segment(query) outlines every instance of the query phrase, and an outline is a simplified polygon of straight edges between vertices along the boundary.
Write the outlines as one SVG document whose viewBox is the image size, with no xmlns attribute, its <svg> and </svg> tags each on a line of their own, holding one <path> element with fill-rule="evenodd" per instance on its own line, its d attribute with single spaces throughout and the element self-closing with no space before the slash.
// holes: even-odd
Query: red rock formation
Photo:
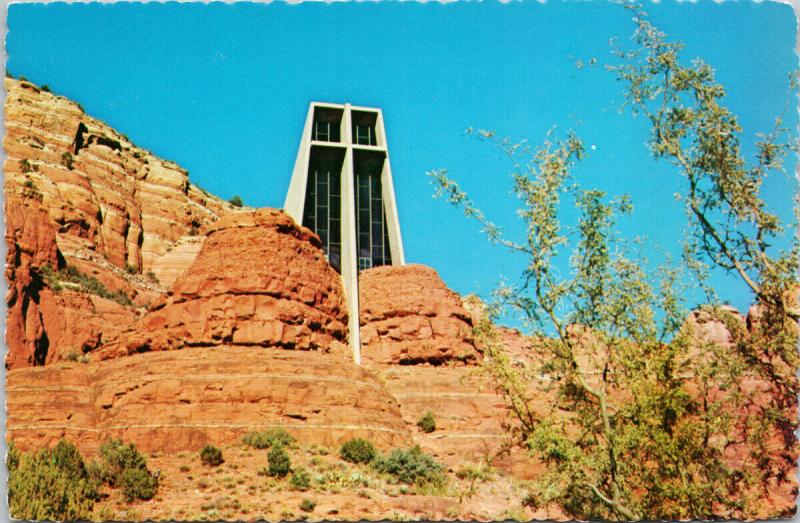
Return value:
<svg viewBox="0 0 800 523">
<path fill-rule="evenodd" d="M 365 361 L 387 364 L 409 364 L 428 363 L 438 365 L 450 361 L 471 364 L 479 360 L 480 356 L 471 340 L 472 320 L 470 313 L 464 308 L 458 295 L 448 289 L 433 269 L 420 265 L 407 265 L 401 267 L 385 266 L 362 271 L 359 276 L 359 289 L 362 355 Z"/>
<path fill-rule="evenodd" d="M 122 321 L 117 312 L 107 314 L 116 305 L 91 298 L 91 308 L 75 308 L 76 298 L 51 292 L 41 274 L 44 264 L 59 270 L 69 265 L 100 281 L 108 290 L 125 292 L 139 307 L 148 305 L 165 290 L 146 274 L 179 239 L 197 233 L 233 208 L 228 204 L 206 194 L 189 183 L 186 171 L 132 144 L 125 136 L 84 113 L 76 103 L 42 90 L 27 82 L 6 78 L 5 135 L 3 142 L 7 156 L 4 168 L 4 186 L 8 252 L 6 274 L 11 289 L 7 296 L 9 312 L 6 339 L 8 350 L 6 365 L 10 367 L 44 364 L 61 358 L 68 352 L 94 346 L 137 315 L 133 308 Z M 66 329 L 75 333 L 65 335 L 63 322 L 68 317 Z M 49 318 L 62 325 L 49 326 Z M 43 304 L 51 313 L 42 315 Z M 92 312 L 99 306 L 101 313 Z"/>
<path fill-rule="evenodd" d="M 8 309 L 6 323 L 6 342 L 9 349 L 6 359 L 6 364 L 11 367 L 44 364 L 48 354 L 50 344 L 44 326 L 44 322 L 40 308 L 41 296 L 45 289 L 43 279 L 39 267 L 46 264 L 57 266 L 59 261 L 54 232 L 45 212 L 36 198 L 31 201 L 9 198 L 6 192 L 5 214 L 6 218 L 6 243 L 8 247 L 5 275 L 9 285 L 6 301 Z"/>
<path fill-rule="evenodd" d="M 235 444 L 247 432 L 283 426 L 305 444 L 316 443 L 334 447 L 353 437 L 367 437 L 382 448 L 409 445 L 411 440 L 395 401 L 375 377 L 346 359 L 309 351 L 272 351 L 243 347 L 222 347 L 193 350 L 141 354 L 112 360 L 86 363 L 61 363 L 41 368 L 14 369 L 7 373 L 7 435 L 23 450 L 49 445 L 64 437 L 76 443 L 84 453 L 95 454 L 106 437 L 122 438 L 147 452 L 195 451 L 207 444 Z"/>
<path fill-rule="evenodd" d="M 281 210 L 262 209 L 257 211 L 230 214 L 212 226 L 194 263 L 152 307 L 132 332 L 99 351 L 98 356 L 105 358 L 145 351 L 167 350 L 191 346 L 237 345 L 345 352 L 347 314 L 340 277 L 325 260 L 318 237 L 309 230 L 299 226 Z"/>
</svg>

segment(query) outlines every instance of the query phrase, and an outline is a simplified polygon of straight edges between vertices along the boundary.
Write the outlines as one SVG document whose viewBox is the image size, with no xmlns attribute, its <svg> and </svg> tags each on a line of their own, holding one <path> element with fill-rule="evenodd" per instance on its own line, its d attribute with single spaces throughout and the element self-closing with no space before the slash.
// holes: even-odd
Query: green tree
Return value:
<svg viewBox="0 0 800 523">
<path fill-rule="evenodd" d="M 228 202 L 233 206 L 237 207 L 241 207 L 243 206 L 243 202 L 242 198 L 238 195 L 234 195 L 236 196 L 231 197 Z"/>
<path fill-rule="evenodd" d="M 98 483 L 88 475 L 82 456 L 72 444 L 62 440 L 52 449 L 44 449 L 30 453 L 21 453 L 12 446 L 9 450 L 8 467 L 9 471 L 8 497 L 10 514 L 14 519 L 37 520 L 84 520 L 89 518 L 95 501 L 98 499 Z"/>
<path fill-rule="evenodd" d="M 623 63 L 612 68 L 626 85 L 632 107 L 647 114 L 654 128 L 650 146 L 655 156 L 671 158 L 687 183 L 682 191 L 692 232 L 684 246 L 684 262 L 705 288 L 708 268 L 717 267 L 737 273 L 758 299 L 760 319 L 748 332 L 730 312 L 712 302 L 702 313 L 725 324 L 735 340 L 733 350 L 702 341 L 685 318 L 683 271 L 667 265 L 653 269 L 615 232 L 617 218 L 632 212 L 628 197 L 610 198 L 601 191 L 581 189 L 570 174 L 575 164 L 586 156 L 582 142 L 573 133 L 535 148 L 499 138 L 487 130 L 472 133 L 498 146 L 512 162 L 513 193 L 521 204 L 516 213 L 525 223 L 525 237 L 511 240 L 474 205 L 444 170 L 430 172 L 440 195 L 482 224 L 488 239 L 526 257 L 526 266 L 518 283 L 499 286 L 487 316 L 475 331 L 484 348 L 486 370 L 509 405 L 516 421 L 513 429 L 520 442 L 545 464 L 545 472 L 534 480 L 527 502 L 535 507 L 557 504 L 573 517 L 596 519 L 673 519 L 754 516 L 761 510 L 758 499 L 767 485 L 761 483 L 774 463 L 791 455 L 794 445 L 792 407 L 796 404 L 797 336 L 795 304 L 789 294 L 797 264 L 797 248 L 775 256 L 767 247 L 782 228 L 758 194 L 761 182 L 769 169 L 778 169 L 788 146 L 778 144 L 779 132 L 758 143 L 759 159 L 755 167 L 746 167 L 737 142 L 740 130 L 733 115 L 717 103 L 724 92 L 714 81 L 710 67 L 696 61 L 689 67 L 679 66 L 679 45 L 670 43 L 636 10 L 636 52 L 618 51 Z M 503 306 L 521 312 L 531 329 L 531 350 L 524 361 L 511 361 L 490 319 Z M 727 445 L 745 437 L 755 458 L 736 464 L 724 458 Z M 744 384 L 746 376 L 772 386 L 769 403 L 759 402 Z M 766 451 L 766 434 L 784 434 L 786 453 Z M 745 407 L 762 409 L 763 416 L 755 423 L 738 415 Z M 562 208 L 571 204 L 579 210 L 576 221 L 566 222 Z M 569 256 L 570 271 L 558 271 L 558 261 Z"/>
</svg>

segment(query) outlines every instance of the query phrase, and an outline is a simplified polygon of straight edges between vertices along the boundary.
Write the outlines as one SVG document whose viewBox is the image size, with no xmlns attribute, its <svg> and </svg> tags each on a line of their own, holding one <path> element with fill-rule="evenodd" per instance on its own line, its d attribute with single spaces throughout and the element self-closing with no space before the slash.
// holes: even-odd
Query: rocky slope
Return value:
<svg viewBox="0 0 800 523">
<path fill-rule="evenodd" d="M 383 448 L 408 445 L 411 439 L 396 402 L 374 376 L 344 359 L 312 351 L 273 351 L 242 347 L 217 347 L 165 352 L 154 352 L 109 360 L 85 363 L 64 362 L 40 368 L 19 369 L 9 372 L 7 384 L 7 434 L 20 448 L 28 449 L 55 444 L 61 436 L 75 442 L 83 452 L 94 456 L 107 437 L 122 438 L 149 452 L 195 451 L 210 443 L 217 445 L 238 443 L 246 432 L 283 426 L 305 444 L 317 443 L 335 447 L 352 437 L 367 437 Z"/>
<path fill-rule="evenodd" d="M 202 233 L 205 228 L 231 210 L 230 205 L 206 194 L 191 184 L 185 170 L 136 146 L 124 136 L 102 122 L 85 114 L 78 104 L 40 89 L 27 82 L 6 78 L 4 82 L 7 93 L 5 108 L 6 135 L 3 142 L 7 156 L 4 168 L 5 213 L 7 222 L 6 239 L 8 246 L 6 276 L 10 285 L 7 366 L 11 368 L 46 363 L 96 344 L 90 339 L 54 336 L 40 308 L 53 306 L 70 309 L 78 319 L 83 310 L 69 308 L 74 299 L 40 294 L 43 265 L 62 270 L 70 266 L 97 280 L 111 292 L 119 291 L 131 299 L 136 306 L 144 306 L 161 294 L 164 288 L 149 274 L 158 260 L 170 251 L 181 238 Z M 112 325 L 95 314 L 96 335 Z M 135 318 L 138 307 L 129 307 L 131 320 Z"/>
</svg>

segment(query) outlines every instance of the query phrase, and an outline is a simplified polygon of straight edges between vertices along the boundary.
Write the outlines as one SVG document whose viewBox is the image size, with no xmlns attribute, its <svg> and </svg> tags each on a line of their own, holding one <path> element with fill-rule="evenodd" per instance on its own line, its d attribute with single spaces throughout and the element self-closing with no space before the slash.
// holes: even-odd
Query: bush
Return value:
<svg viewBox="0 0 800 523">
<path fill-rule="evenodd" d="M 417 422 L 417 426 L 425 433 L 430 433 L 436 430 L 436 424 L 434 416 L 431 411 L 427 411 L 419 418 Z"/>
<path fill-rule="evenodd" d="M 121 478 L 121 482 L 122 492 L 127 502 L 131 502 L 137 499 L 144 500 L 149 500 L 155 495 L 158 485 L 158 480 L 145 469 L 139 468 L 131 468 L 124 471 Z"/>
<path fill-rule="evenodd" d="M 233 206 L 238 207 L 242 207 L 243 205 L 243 201 L 241 197 L 237 195 L 236 195 L 229 199 L 229 203 Z"/>
<path fill-rule="evenodd" d="M 218 466 L 224 462 L 221 450 L 211 445 L 207 445 L 200 452 L 200 457 L 203 464 L 214 467 Z"/>
<path fill-rule="evenodd" d="M 315 509 L 316 505 L 316 502 L 310 499 L 305 498 L 307 499 L 303 499 L 299 506 L 300 509 L 305 512 L 311 512 Z"/>
<path fill-rule="evenodd" d="M 246 434 L 243 438 L 243 442 L 247 445 L 259 449 L 269 448 L 277 444 L 282 446 L 291 447 L 296 440 L 282 428 L 275 428 L 267 431 L 259 432 L 253 432 Z"/>
<path fill-rule="evenodd" d="M 47 92 L 51 92 L 51 90 L 48 84 L 43 84 L 40 88 L 42 91 Z"/>
<path fill-rule="evenodd" d="M 294 471 L 291 478 L 290 483 L 292 487 L 297 490 L 304 491 L 310 487 L 311 481 L 310 475 L 305 470 L 301 469 L 300 470 Z"/>
<path fill-rule="evenodd" d="M 137 450 L 134 444 L 124 444 L 122 440 L 108 439 L 101 447 L 101 453 L 103 460 L 103 481 L 114 487 L 120 486 L 124 472 L 129 469 L 138 469 L 147 470 L 145 457 Z"/>
<path fill-rule="evenodd" d="M 274 445 L 268 455 L 268 467 L 269 475 L 275 477 L 283 477 L 287 475 L 291 468 L 291 461 L 287 452 L 285 451 L 283 446 L 278 444 L 279 445 Z"/>
<path fill-rule="evenodd" d="M 71 443 L 62 440 L 52 449 L 44 449 L 31 454 L 20 453 L 12 444 L 9 448 L 7 463 L 9 471 L 8 490 L 8 499 L 11 518 L 15 519 L 34 520 L 87 520 L 91 514 L 94 503 L 98 498 L 97 483 L 88 476 L 82 456 Z"/>
<path fill-rule="evenodd" d="M 152 282 L 156 284 L 160 283 L 156 274 L 151 270 L 149 270 L 146 275 L 148 279 Z"/>
<path fill-rule="evenodd" d="M 9 443 L 6 459 L 6 463 L 9 474 L 10 473 L 15 470 L 16 470 L 19 465 L 20 459 L 20 452 L 16 447 L 13 441 Z"/>
<path fill-rule="evenodd" d="M 376 454 L 374 446 L 370 441 L 360 438 L 356 438 L 348 441 L 343 444 L 340 450 L 340 457 L 346 461 L 353 463 L 369 463 L 374 459 Z"/>
<path fill-rule="evenodd" d="M 422 486 L 442 486 L 445 482 L 444 469 L 430 456 L 422 452 L 418 445 L 410 449 L 394 449 L 389 455 L 377 457 L 373 462 L 373 467 L 378 471 L 390 475 L 400 482 Z"/>
</svg>

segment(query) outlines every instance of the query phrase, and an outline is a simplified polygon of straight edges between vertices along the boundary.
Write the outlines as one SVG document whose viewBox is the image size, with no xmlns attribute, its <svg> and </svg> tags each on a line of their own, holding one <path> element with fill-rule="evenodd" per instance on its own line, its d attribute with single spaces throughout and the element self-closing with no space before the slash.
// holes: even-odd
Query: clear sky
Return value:
<svg viewBox="0 0 800 523">
<path fill-rule="evenodd" d="M 495 149 L 463 135 L 467 127 L 494 129 L 501 135 L 539 143 L 549 128 L 574 129 L 593 150 L 575 173 L 586 186 L 631 195 L 635 214 L 621 224 L 625 236 L 648 236 L 649 245 L 677 254 L 685 220 L 681 205 L 672 199 L 680 181 L 667 164 L 653 161 L 645 148 L 647 129 L 644 121 L 619 112 L 623 86 L 602 66 L 612 60 L 609 39 L 615 36 L 626 42 L 633 30 L 629 12 L 616 4 L 600 2 L 526 2 L 477 3 L 221 4 L 136 3 L 96 4 L 13 4 L 8 8 L 8 70 L 80 102 L 88 113 L 109 123 L 140 145 L 189 169 L 191 181 L 224 198 L 240 194 L 247 205 L 282 207 L 309 102 L 313 100 L 381 107 L 384 113 L 407 261 L 433 265 L 456 292 L 486 294 L 500 277 L 515 278 L 523 261 L 485 243 L 476 226 L 442 201 L 432 199 L 433 189 L 425 173 L 433 168 L 447 168 L 491 218 L 513 233 L 518 228 L 507 165 Z M 747 142 L 772 127 L 773 119 L 789 105 L 789 123 L 796 126 L 795 100 L 788 97 L 788 72 L 798 66 L 794 52 L 795 20 L 790 5 L 741 2 L 682 4 L 666 1 L 645 6 L 653 22 L 672 37 L 687 43 L 686 58 L 701 57 L 716 68 L 718 79 L 728 87 L 727 105 L 740 116 Z M 775 177 L 767 181 L 766 197 L 771 206 L 790 219 L 793 188 L 788 180 Z M 738 279 L 715 276 L 719 295 L 744 310 L 753 299 Z M 594 67 L 575 67 L 593 57 L 599 61 Z"/>
</svg>

